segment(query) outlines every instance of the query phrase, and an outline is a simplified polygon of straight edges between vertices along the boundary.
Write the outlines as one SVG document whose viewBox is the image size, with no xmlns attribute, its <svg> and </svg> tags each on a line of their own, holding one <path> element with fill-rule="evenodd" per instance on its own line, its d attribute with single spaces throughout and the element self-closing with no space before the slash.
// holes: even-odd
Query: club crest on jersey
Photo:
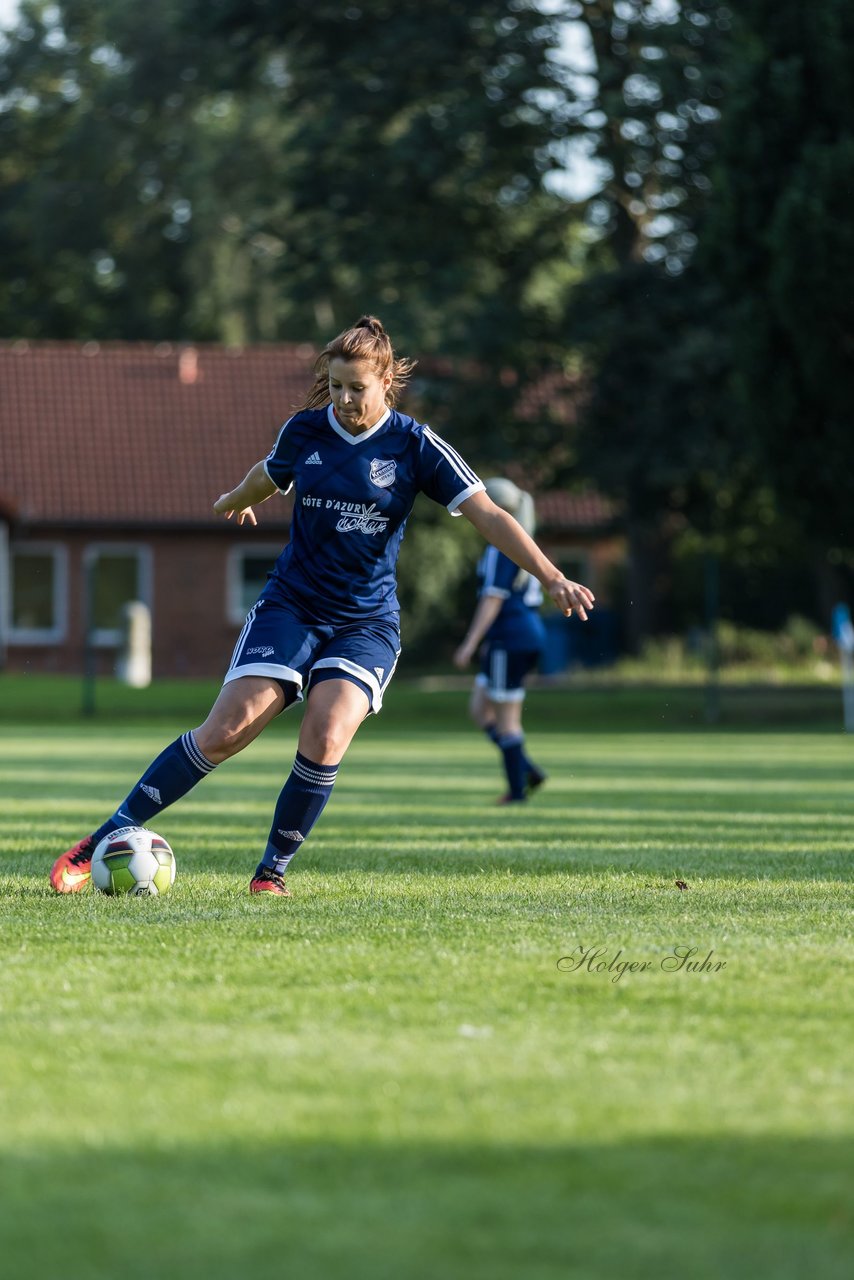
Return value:
<svg viewBox="0 0 854 1280">
<path fill-rule="evenodd" d="M 394 483 L 396 472 L 396 461 L 388 459 L 374 459 L 370 463 L 370 479 L 377 487 L 388 488 Z"/>
</svg>

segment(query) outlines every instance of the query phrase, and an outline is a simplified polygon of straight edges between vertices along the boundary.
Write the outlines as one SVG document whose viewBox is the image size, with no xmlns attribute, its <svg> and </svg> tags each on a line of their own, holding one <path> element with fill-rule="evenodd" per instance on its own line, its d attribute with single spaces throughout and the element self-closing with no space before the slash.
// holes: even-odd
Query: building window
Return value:
<svg viewBox="0 0 854 1280">
<path fill-rule="evenodd" d="M 67 627 L 67 556 L 64 547 L 52 544 L 33 543 L 26 545 L 12 545 L 9 552 L 8 617 L 7 641 L 11 644 L 57 644 L 65 638 Z"/>
<path fill-rule="evenodd" d="M 87 624 L 93 641 L 96 645 L 115 646 L 122 642 L 124 626 L 123 610 L 125 605 L 133 601 L 140 601 L 151 606 L 151 553 L 147 547 L 116 544 L 103 544 L 88 547 L 84 557 L 84 568 L 88 617 Z"/>
<path fill-rule="evenodd" d="M 242 623 L 247 613 L 255 602 L 269 575 L 281 550 L 281 544 L 246 549 L 235 546 L 230 549 L 227 565 L 227 612 L 229 621 L 236 624 Z"/>
</svg>

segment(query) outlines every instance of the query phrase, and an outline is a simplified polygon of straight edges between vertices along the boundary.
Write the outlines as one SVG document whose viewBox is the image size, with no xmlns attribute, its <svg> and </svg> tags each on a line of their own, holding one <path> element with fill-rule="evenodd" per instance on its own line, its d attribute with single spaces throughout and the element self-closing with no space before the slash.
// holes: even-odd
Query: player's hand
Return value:
<svg viewBox="0 0 854 1280">
<path fill-rule="evenodd" d="M 471 648 L 464 643 L 458 647 L 453 656 L 453 662 L 456 667 L 463 670 L 468 666 L 473 655 Z"/>
<path fill-rule="evenodd" d="M 574 610 L 582 620 L 586 621 L 588 617 L 588 611 L 592 611 L 595 603 L 595 598 L 593 594 L 587 587 L 567 579 L 562 575 L 547 586 L 548 591 L 551 598 L 565 616 L 570 616 Z"/>
<path fill-rule="evenodd" d="M 238 526 L 245 522 L 257 527 L 257 519 L 251 506 L 240 509 L 234 501 L 234 495 L 233 491 L 221 495 L 212 506 L 216 514 L 223 514 L 230 520 L 236 513 Z"/>
</svg>

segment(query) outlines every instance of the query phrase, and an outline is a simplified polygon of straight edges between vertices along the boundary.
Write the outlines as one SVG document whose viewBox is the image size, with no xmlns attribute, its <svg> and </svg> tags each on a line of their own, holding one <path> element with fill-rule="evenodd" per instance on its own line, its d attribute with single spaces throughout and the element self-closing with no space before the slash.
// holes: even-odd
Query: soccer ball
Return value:
<svg viewBox="0 0 854 1280">
<path fill-rule="evenodd" d="M 97 889 L 108 895 L 157 896 L 169 892 L 176 877 L 176 863 L 172 849 L 163 837 L 145 828 L 129 826 L 114 831 L 101 840 L 93 853 L 91 867 L 92 880 Z"/>
</svg>

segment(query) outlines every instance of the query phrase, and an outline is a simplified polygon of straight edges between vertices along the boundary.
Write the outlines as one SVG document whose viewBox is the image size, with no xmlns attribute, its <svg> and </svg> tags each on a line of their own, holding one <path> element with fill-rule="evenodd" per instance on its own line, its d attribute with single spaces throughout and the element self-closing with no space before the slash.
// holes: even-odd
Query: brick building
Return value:
<svg viewBox="0 0 854 1280">
<path fill-rule="evenodd" d="M 112 672 L 120 643 L 123 605 L 140 599 L 151 608 L 154 676 L 218 676 L 226 665 L 243 618 L 288 535 L 291 499 L 273 496 L 251 535 L 212 513 L 211 501 L 271 448 L 279 428 L 312 379 L 313 349 L 295 345 L 242 350 L 162 344 L 34 343 L 0 343 L 0 665 L 11 671 L 79 673 L 83 666 L 88 616 L 100 671 Z M 545 494 L 538 502 L 541 542 L 566 570 L 600 590 L 604 568 L 622 553 L 610 507 L 595 495 Z"/>
</svg>

